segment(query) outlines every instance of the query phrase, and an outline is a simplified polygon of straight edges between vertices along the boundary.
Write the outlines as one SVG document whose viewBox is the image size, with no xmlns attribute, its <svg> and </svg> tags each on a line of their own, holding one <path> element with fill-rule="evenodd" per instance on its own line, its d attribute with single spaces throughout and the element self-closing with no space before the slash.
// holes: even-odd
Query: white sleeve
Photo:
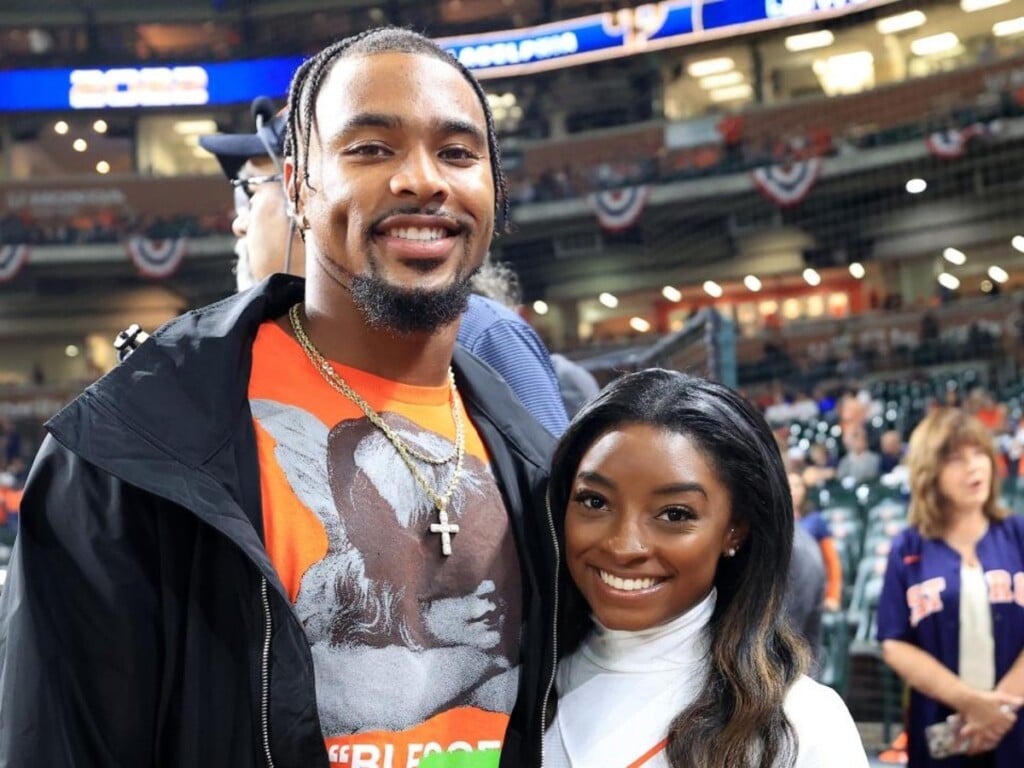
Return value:
<svg viewBox="0 0 1024 768">
<path fill-rule="evenodd" d="M 858 730 L 844 702 L 834 690 L 803 676 L 793 686 L 787 694 L 784 707 L 787 716 L 794 727 L 799 741 L 796 768 L 868 768 L 869 764 Z"/>
</svg>

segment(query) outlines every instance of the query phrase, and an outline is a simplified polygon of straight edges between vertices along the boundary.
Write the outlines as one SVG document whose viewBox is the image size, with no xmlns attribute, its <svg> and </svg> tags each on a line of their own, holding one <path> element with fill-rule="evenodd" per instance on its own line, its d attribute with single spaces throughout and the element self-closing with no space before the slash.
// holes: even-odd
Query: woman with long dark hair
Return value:
<svg viewBox="0 0 1024 768">
<path fill-rule="evenodd" d="M 556 713 L 545 737 L 545 767 L 694 768 L 866 767 L 867 761 L 853 721 L 838 695 L 803 675 L 807 655 L 787 626 L 783 606 L 793 535 L 794 517 L 785 470 L 770 428 L 756 409 L 727 387 L 675 372 L 651 369 L 617 379 L 575 417 L 555 452 L 549 499 L 563 542 Z"/>
</svg>

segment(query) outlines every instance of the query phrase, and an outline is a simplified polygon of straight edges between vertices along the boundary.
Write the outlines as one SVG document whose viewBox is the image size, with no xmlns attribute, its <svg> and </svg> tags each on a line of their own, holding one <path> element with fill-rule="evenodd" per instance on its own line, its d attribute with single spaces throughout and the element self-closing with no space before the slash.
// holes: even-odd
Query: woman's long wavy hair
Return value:
<svg viewBox="0 0 1024 768">
<path fill-rule="evenodd" d="M 989 431 L 978 419 L 957 408 L 939 408 L 925 417 L 914 430 L 910 438 L 907 459 L 910 477 L 911 499 L 909 509 L 909 523 L 918 529 L 923 536 L 930 538 L 942 538 L 950 521 L 950 512 L 948 503 L 939 490 L 939 476 L 951 454 L 958 449 L 967 446 L 977 447 L 987 455 L 992 467 L 989 494 L 983 508 L 984 515 L 993 522 L 1005 519 L 1010 513 L 1000 502 L 999 478 L 996 469 L 996 454 L 994 441 Z"/>
<path fill-rule="evenodd" d="M 600 436 L 625 424 L 650 425 L 682 434 L 698 445 L 731 495 L 733 520 L 749 525 L 747 538 L 734 558 L 721 558 L 716 574 L 717 602 L 710 622 L 711 654 L 709 679 L 693 703 L 674 717 L 668 733 L 667 755 L 672 768 L 773 768 L 794 765 L 797 752 L 796 733 L 782 710 L 786 692 L 807 666 L 806 653 L 785 622 L 783 606 L 793 539 L 794 516 L 785 468 L 771 430 L 759 412 L 743 398 L 725 386 L 672 371 L 652 369 L 620 377 L 579 412 L 559 442 L 553 460 L 550 499 L 564 550 L 565 513 L 581 458 Z M 559 658 L 563 658 L 577 647 L 592 625 L 584 599 L 564 569 L 560 575 Z"/>
</svg>

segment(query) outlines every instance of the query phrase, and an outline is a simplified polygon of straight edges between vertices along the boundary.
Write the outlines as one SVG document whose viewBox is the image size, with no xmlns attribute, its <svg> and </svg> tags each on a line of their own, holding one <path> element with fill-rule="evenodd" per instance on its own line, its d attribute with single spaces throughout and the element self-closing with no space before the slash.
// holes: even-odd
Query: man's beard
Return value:
<svg viewBox="0 0 1024 768">
<path fill-rule="evenodd" d="M 400 335 L 418 332 L 433 332 L 456 321 L 466 310 L 471 289 L 471 275 L 459 276 L 449 285 L 439 290 L 406 289 L 393 286 L 375 274 L 352 276 L 350 290 L 353 301 L 371 327 L 390 330 Z"/>
</svg>

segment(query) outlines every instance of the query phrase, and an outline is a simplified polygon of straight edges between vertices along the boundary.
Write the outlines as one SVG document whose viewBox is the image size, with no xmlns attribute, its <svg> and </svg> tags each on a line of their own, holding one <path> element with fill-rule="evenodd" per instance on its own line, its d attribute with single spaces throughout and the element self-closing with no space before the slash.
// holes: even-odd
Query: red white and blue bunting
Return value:
<svg viewBox="0 0 1024 768">
<path fill-rule="evenodd" d="M 187 238 L 183 237 L 174 239 L 152 240 L 137 235 L 129 238 L 126 244 L 128 253 L 139 274 L 144 277 L 153 279 L 166 278 L 175 272 L 179 266 L 187 250 Z"/>
<path fill-rule="evenodd" d="M 648 198 L 649 188 L 645 185 L 640 185 L 598 192 L 591 195 L 590 200 L 601 228 L 610 232 L 619 232 L 629 229 L 639 220 Z"/>
<path fill-rule="evenodd" d="M 11 244 L 7 245 L 0 245 L 0 283 L 11 281 L 17 276 L 21 269 L 28 260 L 30 255 L 30 246 L 26 244 Z"/>
<path fill-rule="evenodd" d="M 789 207 L 799 204 L 807 195 L 819 177 L 822 167 L 821 158 L 813 157 L 806 160 L 758 168 L 751 172 L 753 183 L 760 191 L 779 207 Z"/>
<path fill-rule="evenodd" d="M 953 128 L 935 132 L 927 136 L 925 140 L 927 148 L 934 156 L 945 159 L 954 159 L 962 156 L 966 150 L 969 143 L 975 138 L 997 134 L 1002 129 L 1001 121 L 995 120 L 987 123 L 978 122 L 963 128 Z"/>
</svg>

